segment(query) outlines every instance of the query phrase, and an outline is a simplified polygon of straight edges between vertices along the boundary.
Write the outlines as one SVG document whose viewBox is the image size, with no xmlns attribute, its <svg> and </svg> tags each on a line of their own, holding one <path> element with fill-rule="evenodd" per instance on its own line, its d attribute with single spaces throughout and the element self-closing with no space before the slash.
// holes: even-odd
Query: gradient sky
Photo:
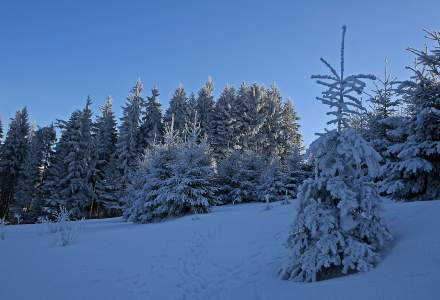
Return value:
<svg viewBox="0 0 440 300">
<path fill-rule="evenodd" d="M 322 131 L 326 121 L 326 107 L 314 99 L 322 89 L 310 79 L 310 75 L 327 71 L 318 59 L 322 56 L 334 64 L 338 63 L 341 28 L 345 23 L 348 27 L 346 46 L 346 70 L 350 73 L 370 73 L 382 75 L 384 66 L 384 58 L 388 58 L 394 74 L 403 79 L 409 75 L 404 66 L 412 63 L 413 56 L 404 50 L 409 46 L 421 49 L 425 43 L 423 29 L 440 30 L 440 1 L 267 1 L 108 1 L 39 1 L 1 0 L 0 5 L 0 116 L 5 123 L 17 109 L 27 105 L 32 121 L 45 126 L 57 118 L 66 119 L 74 109 L 83 107 L 88 94 L 94 98 L 94 111 L 98 109 L 107 95 L 113 95 L 115 111 L 119 115 L 128 92 L 139 76 L 148 92 L 155 82 L 161 91 L 161 101 L 165 108 L 173 91 L 182 81 L 187 91 L 196 91 L 206 80 L 209 75 L 213 76 L 217 95 L 226 83 L 238 85 L 243 81 L 270 85 L 275 81 L 284 97 L 291 96 L 301 119 L 302 132 L 307 145 L 315 138 L 314 133 Z"/>
</svg>

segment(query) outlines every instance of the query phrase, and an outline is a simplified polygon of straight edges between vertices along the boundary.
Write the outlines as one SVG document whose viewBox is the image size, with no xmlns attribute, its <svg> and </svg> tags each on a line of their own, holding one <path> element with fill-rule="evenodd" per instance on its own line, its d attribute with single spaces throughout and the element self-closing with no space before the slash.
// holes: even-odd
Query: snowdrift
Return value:
<svg viewBox="0 0 440 300">
<path fill-rule="evenodd" d="M 369 299 L 439 299 L 440 255 L 440 201 L 408 203 L 385 203 L 385 215 L 395 238 L 392 247 L 377 268 L 367 273 L 361 273 L 314 283 L 298 283 L 280 280 L 276 274 L 287 253 L 283 245 L 296 213 L 296 203 L 288 205 L 273 204 L 271 210 L 265 210 L 266 204 L 247 204 L 214 208 L 212 213 L 172 220 L 158 224 L 136 225 L 123 222 L 120 218 L 84 221 L 77 243 L 64 247 L 53 246 L 53 236 L 48 233 L 42 233 L 45 225 L 30 225 L 8 226 L 5 240 L 0 240 L 0 299 L 241 299 Z"/>
</svg>

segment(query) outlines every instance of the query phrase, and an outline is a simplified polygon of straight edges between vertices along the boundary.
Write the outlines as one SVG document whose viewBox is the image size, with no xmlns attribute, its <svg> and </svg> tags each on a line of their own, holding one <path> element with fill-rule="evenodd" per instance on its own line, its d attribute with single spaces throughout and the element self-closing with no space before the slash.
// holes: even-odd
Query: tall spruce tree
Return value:
<svg viewBox="0 0 440 300">
<path fill-rule="evenodd" d="M 259 131 L 258 138 L 257 136 L 259 147 L 262 154 L 269 159 L 279 158 L 283 151 L 283 150 L 279 142 L 280 137 L 280 133 L 282 133 L 282 99 L 278 88 L 272 84 L 271 88 L 265 91 L 264 103 L 260 113 L 264 116 L 264 122 Z"/>
<path fill-rule="evenodd" d="M 70 139 L 71 130 L 68 130 L 70 123 L 71 125 L 77 116 L 78 111 L 76 111 L 70 116 L 69 121 L 57 120 L 56 126 L 61 132 L 61 136 L 55 144 L 54 151 L 49 160 L 47 172 L 47 177 L 43 185 L 43 192 L 45 196 L 45 205 L 53 209 L 58 209 L 58 205 L 66 205 L 61 200 L 63 196 L 61 192 L 64 184 L 64 179 L 67 175 L 67 164 L 65 163 L 65 159 L 69 151 L 70 146 L 68 142 Z"/>
<path fill-rule="evenodd" d="M 210 129 L 210 125 L 212 121 L 214 108 L 215 103 L 213 98 L 214 84 L 211 77 L 209 77 L 208 80 L 198 93 L 196 104 L 197 118 L 200 124 L 200 136 L 203 137 L 207 135 L 208 137 Z"/>
<path fill-rule="evenodd" d="M 43 186 L 45 182 L 50 159 L 53 153 L 53 145 L 56 139 L 56 134 L 55 129 L 52 125 L 47 127 L 38 128 L 31 136 L 26 158 L 23 164 L 22 172 L 18 178 L 16 194 L 17 204 L 21 209 L 23 211 L 22 216 L 25 222 L 35 222 L 38 216 L 40 216 L 42 212 L 42 208 L 45 203 L 45 195 L 43 191 Z"/>
<path fill-rule="evenodd" d="M 234 105 L 235 129 L 238 140 L 238 145 L 241 149 L 253 151 L 257 152 L 261 152 L 259 141 L 259 132 L 265 121 L 264 116 L 261 112 L 264 106 L 265 96 L 265 89 L 261 86 L 257 84 L 248 85 L 243 82 L 238 91 L 236 104 Z"/>
<path fill-rule="evenodd" d="M 234 87 L 226 85 L 214 107 L 214 112 L 212 116 L 210 133 L 209 137 L 209 141 L 212 148 L 212 153 L 215 159 L 218 161 L 224 158 L 228 152 L 233 150 L 237 142 L 234 127 L 235 123 L 234 116 L 234 110 L 233 106 L 235 105 L 236 97 L 236 91 Z"/>
<path fill-rule="evenodd" d="M 336 129 L 320 136 L 310 147 L 310 157 L 315 169 L 315 176 L 302 184 L 298 193 L 299 206 L 298 213 L 288 238 L 287 245 L 291 256 L 280 271 L 281 278 L 306 282 L 319 280 L 353 271 L 367 271 L 377 264 L 384 244 L 391 236 L 381 216 L 380 199 L 372 179 L 377 173 L 379 165 L 380 155 L 360 136 L 352 129 L 347 128 L 350 115 L 356 112 L 356 108 L 362 110 L 361 103 L 357 95 L 361 94 L 365 85 L 362 79 L 375 79 L 370 75 L 353 75 L 344 77 L 344 43 L 346 27 L 342 29 L 341 62 L 339 73 L 324 59 L 320 59 L 330 70 L 331 74 L 314 76 L 319 84 L 325 85 L 326 89 L 318 99 L 333 110 L 327 113 L 335 117 L 327 123 L 336 125 Z"/>
<path fill-rule="evenodd" d="M 292 100 L 289 97 L 283 105 L 281 115 L 281 120 L 279 136 L 278 140 L 280 156 L 284 158 L 288 155 L 293 151 L 298 149 L 302 150 L 302 137 L 299 131 L 300 126 L 298 122 L 299 118 L 294 108 Z"/>
<path fill-rule="evenodd" d="M 104 104 L 101 108 L 101 114 L 97 119 L 95 127 L 96 153 L 97 157 L 96 170 L 96 185 L 95 189 L 97 194 L 98 208 L 104 208 L 106 215 L 112 215 L 112 213 L 119 205 L 118 200 L 117 179 L 118 181 L 117 158 L 116 148 L 117 138 L 116 120 L 112 108 L 112 98 L 109 96 Z"/>
<path fill-rule="evenodd" d="M 179 84 L 179 87 L 175 91 L 170 101 L 169 106 L 165 114 L 164 118 L 164 122 L 169 125 L 174 118 L 174 131 L 182 135 L 184 132 L 186 123 L 191 121 L 191 112 L 185 90 L 182 84 Z"/>
<path fill-rule="evenodd" d="M 10 207 L 14 206 L 17 181 L 21 171 L 28 152 L 29 142 L 28 140 L 30 131 L 27 109 L 25 108 L 16 112 L 15 117 L 11 119 L 10 126 L 5 139 L 4 144 L 1 148 L 0 159 L 0 189 L 1 193 L 0 198 L 0 216 L 3 217 L 7 216 Z"/>
<path fill-rule="evenodd" d="M 127 184 L 129 175 L 135 167 L 143 152 L 142 148 L 139 141 L 139 132 L 141 112 L 141 108 L 143 101 L 141 94 L 143 87 L 141 81 L 138 80 L 127 98 L 127 102 L 123 108 L 123 116 L 121 119 L 121 123 L 119 127 L 119 135 L 117 145 L 118 168 L 120 173 L 119 190 L 123 193 Z"/>
<path fill-rule="evenodd" d="M 96 198 L 94 187 L 95 177 L 95 154 L 94 143 L 92 135 L 92 113 L 90 109 L 92 99 L 88 98 L 86 105 L 82 111 L 75 111 L 66 125 L 66 130 L 68 134 L 66 155 L 63 160 L 65 173 L 60 182 L 58 204 L 64 206 L 71 211 L 74 216 L 79 217 L 86 217 L 88 214 L 88 209 L 93 207 L 94 202 Z"/>
<path fill-rule="evenodd" d="M 162 117 L 162 112 L 161 105 L 159 99 L 160 94 L 158 89 L 155 85 L 151 91 L 151 96 L 147 98 L 145 105 L 145 109 L 142 114 L 142 123 L 140 127 L 140 142 L 143 149 L 150 148 L 156 143 L 162 142 L 163 138 L 164 131 L 164 127 Z"/>
</svg>

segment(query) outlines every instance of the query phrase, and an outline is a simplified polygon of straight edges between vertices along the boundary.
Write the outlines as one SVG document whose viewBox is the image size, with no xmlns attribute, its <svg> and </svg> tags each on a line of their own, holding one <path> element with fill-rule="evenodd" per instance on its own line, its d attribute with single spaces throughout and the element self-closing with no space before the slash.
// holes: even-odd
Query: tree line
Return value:
<svg viewBox="0 0 440 300">
<path fill-rule="evenodd" d="M 207 158 L 205 162 L 210 170 L 206 183 L 213 191 L 210 203 L 220 204 L 234 202 L 277 200 L 294 194 L 297 185 L 304 176 L 306 168 L 302 158 L 302 143 L 297 114 L 290 99 L 283 100 L 277 86 L 267 88 L 258 84 L 241 84 L 238 88 L 226 85 L 217 99 L 213 99 L 214 85 L 210 78 L 198 92 L 187 95 L 183 85 L 179 85 L 172 96 L 167 109 L 163 114 L 157 87 L 152 87 L 150 95 L 145 97 L 142 83 L 139 79 L 129 93 L 119 123 L 113 113 L 111 96 L 100 108 L 100 112 L 95 118 L 91 108 L 92 100 L 88 96 L 85 106 L 79 110 L 75 110 L 67 120 L 59 120 L 46 127 L 30 127 L 27 109 L 19 110 L 11 121 L 0 150 L 0 215 L 11 218 L 15 214 L 21 214 L 25 222 L 34 222 L 37 217 L 61 206 L 70 210 L 74 217 L 97 217 L 122 215 L 130 201 L 127 196 L 135 183 L 135 176 L 148 156 L 171 141 L 165 137 L 172 126 L 173 143 L 179 148 L 191 149 L 189 145 L 190 136 L 198 136 L 193 141 L 195 147 L 202 147 Z M 260 186 L 278 186 L 262 199 L 256 191 Z M 174 160 L 185 155 L 178 155 L 174 150 Z M 141 178 L 149 177 L 142 173 Z"/>
</svg>

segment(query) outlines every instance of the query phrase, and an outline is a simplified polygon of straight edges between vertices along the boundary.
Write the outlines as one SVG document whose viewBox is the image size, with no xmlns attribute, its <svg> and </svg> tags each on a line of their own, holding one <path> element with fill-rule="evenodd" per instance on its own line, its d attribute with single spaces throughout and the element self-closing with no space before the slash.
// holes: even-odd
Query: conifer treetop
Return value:
<svg viewBox="0 0 440 300">
<path fill-rule="evenodd" d="M 326 75 L 312 75 L 311 78 L 316 80 L 317 83 L 326 87 L 327 89 L 321 93 L 321 96 L 315 98 L 324 104 L 329 106 L 331 110 L 326 114 L 334 116 L 327 124 L 336 124 L 338 133 L 345 128 L 349 127 L 349 117 L 353 114 L 358 114 L 365 109 L 363 107 L 361 101 L 357 96 L 361 95 L 366 85 L 363 79 L 375 80 L 376 76 L 369 74 L 361 74 L 345 76 L 345 64 L 344 59 L 346 26 L 342 26 L 342 37 L 340 57 L 340 68 L 339 73 L 324 58 L 319 58 L 330 71 L 330 74 Z"/>
</svg>

